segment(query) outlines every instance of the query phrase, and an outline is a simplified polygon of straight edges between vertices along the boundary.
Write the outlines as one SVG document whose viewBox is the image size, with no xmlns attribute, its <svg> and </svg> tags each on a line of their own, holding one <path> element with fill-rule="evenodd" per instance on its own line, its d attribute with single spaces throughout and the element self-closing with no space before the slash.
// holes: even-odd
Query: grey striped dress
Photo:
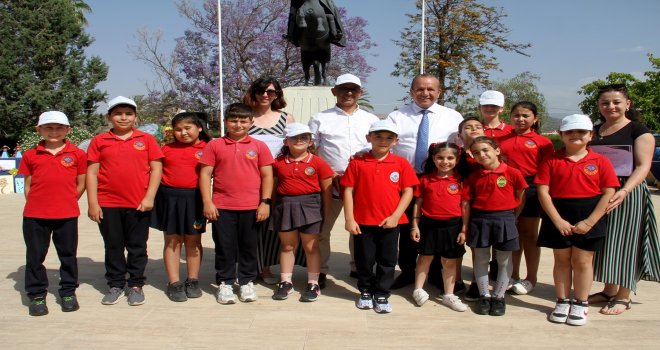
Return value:
<svg viewBox="0 0 660 350">
<path fill-rule="evenodd" d="M 279 265 L 279 258 L 280 242 L 278 233 L 269 228 L 270 224 L 270 217 L 262 226 L 262 231 L 259 236 L 258 247 L 258 253 L 259 273 L 266 266 Z M 287 112 L 282 112 L 278 121 L 275 125 L 269 128 L 261 128 L 253 125 L 249 130 L 247 134 L 254 135 L 268 135 L 283 136 L 287 118 Z M 295 265 L 306 266 L 306 261 L 304 251 L 299 243 L 296 253 Z M 276 153 L 273 157 L 277 157 Z"/>
<path fill-rule="evenodd" d="M 594 280 L 606 283 L 615 284 L 629 289 L 635 292 L 638 280 L 646 280 L 660 282 L 660 240 L 658 236 L 657 224 L 650 192 L 645 181 L 634 188 L 620 206 L 611 212 L 607 217 L 608 232 L 601 249 L 595 252 L 594 259 Z M 641 135 L 649 133 L 648 129 L 642 124 L 631 122 L 612 135 L 595 138 L 591 144 L 612 145 L 622 145 L 629 144 L 634 147 L 634 140 Z M 628 177 L 619 177 L 621 186 L 625 185 Z M 599 135 L 600 126 L 596 126 L 595 135 Z"/>
</svg>

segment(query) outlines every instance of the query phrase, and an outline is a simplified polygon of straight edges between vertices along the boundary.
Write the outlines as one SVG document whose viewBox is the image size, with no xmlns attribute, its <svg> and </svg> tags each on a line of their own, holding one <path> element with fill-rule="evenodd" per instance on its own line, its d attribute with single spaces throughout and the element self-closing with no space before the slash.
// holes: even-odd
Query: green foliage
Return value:
<svg viewBox="0 0 660 350">
<path fill-rule="evenodd" d="M 633 106 L 641 111 L 642 117 L 645 124 L 650 128 L 656 130 L 660 130 L 660 57 L 656 58 L 651 54 L 647 54 L 653 69 L 644 73 L 646 80 L 642 81 L 627 73 L 623 73 L 613 72 L 609 73 L 605 79 L 599 79 L 585 85 L 577 92 L 585 96 L 584 100 L 578 104 L 584 114 L 589 115 L 594 121 L 599 120 L 599 116 L 597 100 L 598 87 L 609 84 L 623 84 L 627 85 L 629 98 L 633 101 Z"/>
<path fill-rule="evenodd" d="M 552 142 L 555 150 L 559 150 L 564 147 L 564 146 L 563 142 L 562 142 L 559 134 L 544 134 L 544 136 L 548 137 Z"/>
<path fill-rule="evenodd" d="M 511 108 L 516 102 L 527 101 L 534 103 L 537 107 L 541 127 L 548 118 L 546 102 L 544 95 L 538 89 L 536 84 L 540 79 L 540 77 L 530 72 L 523 72 L 510 79 L 494 82 L 490 89 L 499 91 L 503 93 L 505 97 L 505 104 L 503 113 L 500 116 L 502 120 L 508 123 Z M 479 109 L 478 96 L 470 96 L 457 105 L 456 109 L 465 116 L 473 115 L 479 117 Z"/>
<path fill-rule="evenodd" d="M 34 125 L 39 114 L 47 110 L 59 110 L 67 115 L 72 125 L 83 126 L 90 126 L 96 122 L 93 114 L 99 102 L 105 99 L 106 93 L 96 89 L 97 84 L 106 79 L 108 68 L 99 57 L 86 58 L 83 50 L 92 43 L 92 38 L 83 31 L 86 4 L 79 0 L 24 0 L 20 1 L 3 1 L 0 5 L 0 35 L 2 42 L 0 50 L 0 121 L 2 128 L 2 137 L 17 139 L 25 125 Z"/>
<path fill-rule="evenodd" d="M 508 38 L 510 30 L 501 22 L 506 15 L 503 9 L 487 6 L 475 0 L 428 0 L 426 4 L 426 31 L 425 72 L 435 75 L 440 81 L 441 93 L 438 103 L 451 102 L 458 103 L 458 97 L 467 95 L 472 84 L 483 88 L 490 87 L 489 72 L 500 68 L 494 53 L 498 50 L 526 55 L 524 50 L 531 47 L 530 43 L 511 43 Z M 408 14 L 410 24 L 401 33 L 401 40 L 395 42 L 402 50 L 392 75 L 406 77 L 411 79 L 420 72 L 421 20 L 421 11 L 422 1 L 417 0 L 418 14 Z"/>
<path fill-rule="evenodd" d="M 42 138 L 40 134 L 32 129 L 30 129 L 23 132 L 20 137 L 21 149 L 24 151 L 35 147 Z M 72 143 L 78 145 L 83 141 L 90 139 L 95 135 L 83 127 L 72 127 L 71 132 L 67 135 L 67 139 Z"/>
</svg>

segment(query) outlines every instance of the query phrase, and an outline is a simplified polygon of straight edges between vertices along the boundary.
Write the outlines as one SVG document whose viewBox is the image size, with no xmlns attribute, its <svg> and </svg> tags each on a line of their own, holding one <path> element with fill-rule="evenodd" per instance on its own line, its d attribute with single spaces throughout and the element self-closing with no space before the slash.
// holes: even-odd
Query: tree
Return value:
<svg viewBox="0 0 660 350">
<path fill-rule="evenodd" d="M 599 120 L 599 115 L 597 101 L 598 87 L 609 84 L 625 84 L 628 90 L 629 97 L 633 102 L 633 106 L 637 109 L 641 111 L 643 122 L 650 128 L 656 130 L 660 130 L 660 58 L 656 58 L 651 54 L 647 54 L 653 70 L 643 73 L 647 80 L 641 81 L 631 74 L 614 72 L 609 73 L 605 79 L 599 79 L 582 86 L 578 93 L 585 96 L 585 99 L 579 103 L 579 107 L 584 114 L 588 115 L 595 121 Z"/>
<path fill-rule="evenodd" d="M 534 103 L 537 107 L 538 115 L 541 126 L 548 117 L 546 101 L 544 96 L 538 89 L 536 84 L 540 79 L 540 77 L 530 72 L 523 72 L 509 79 L 493 82 L 490 88 L 501 92 L 505 95 L 505 102 L 504 111 L 501 115 L 502 120 L 509 122 L 509 117 L 512 106 L 518 102 L 527 101 Z M 465 115 L 473 114 L 478 115 L 478 96 L 471 96 L 456 106 L 456 110 Z"/>
<path fill-rule="evenodd" d="M 0 35 L 3 39 L 0 49 L 0 123 L 3 132 L 0 136 L 17 140 L 22 129 L 35 124 L 37 116 L 45 110 L 54 109 L 65 112 L 74 126 L 94 124 L 94 113 L 99 102 L 105 99 L 106 93 L 96 89 L 97 84 L 106 79 L 108 68 L 98 57 L 86 58 L 83 50 L 92 43 L 91 37 L 84 32 L 80 16 L 84 8 L 82 1 L 64 0 L 25 0 L 21 1 L 3 1 L 0 5 Z"/>
<path fill-rule="evenodd" d="M 532 45 L 528 43 L 512 43 L 506 38 L 510 31 L 502 22 L 506 15 L 503 9 L 484 5 L 474 0 L 428 0 L 426 14 L 425 73 L 434 74 L 440 81 L 441 92 L 439 103 L 458 101 L 458 97 L 467 95 L 472 84 L 482 87 L 490 87 L 489 71 L 500 69 L 494 51 L 501 50 L 529 56 L 523 51 Z M 402 48 L 392 76 L 411 78 L 420 72 L 421 20 L 421 11 L 422 1 L 417 0 L 418 14 L 408 14 L 410 24 L 401 33 L 401 40 L 395 42 Z"/>
<path fill-rule="evenodd" d="M 278 79 L 283 86 L 301 85 L 304 81 L 299 50 L 281 37 L 286 31 L 290 2 L 286 0 L 234 0 L 222 2 L 222 21 L 224 97 L 227 102 L 238 101 L 253 80 L 267 74 Z M 219 101 L 217 1 L 206 0 L 202 8 L 195 6 L 192 2 L 184 0 L 178 3 L 179 12 L 192 23 L 193 30 L 188 30 L 178 39 L 175 49 L 169 56 L 159 51 L 160 34 L 139 33 L 140 45 L 133 51 L 136 57 L 146 62 L 158 74 L 158 81 L 150 88 L 150 95 L 173 94 L 182 108 L 205 111 L 212 116 L 219 116 Z M 362 17 L 347 17 L 345 9 L 339 8 L 346 30 L 348 44 L 345 48 L 333 47 L 333 57 L 327 71 L 329 77 L 334 77 L 346 72 L 352 72 L 365 80 L 374 69 L 366 63 L 365 55 L 375 45 L 365 30 L 367 23 Z"/>
</svg>

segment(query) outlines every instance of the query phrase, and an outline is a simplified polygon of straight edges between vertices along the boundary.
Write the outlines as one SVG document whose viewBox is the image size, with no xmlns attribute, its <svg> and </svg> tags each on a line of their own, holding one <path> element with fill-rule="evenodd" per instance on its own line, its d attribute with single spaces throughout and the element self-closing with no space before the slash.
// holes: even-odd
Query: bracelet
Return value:
<svg viewBox="0 0 660 350">
<path fill-rule="evenodd" d="M 415 231 L 420 229 L 417 227 L 411 227 L 411 231 Z"/>
<path fill-rule="evenodd" d="M 630 193 L 629 191 L 622 187 L 620 190 L 621 191 L 625 191 L 627 195 Z"/>
<path fill-rule="evenodd" d="M 583 223 L 586 223 L 584 224 L 590 227 L 593 227 L 593 225 L 586 222 L 586 220 L 582 220 Z"/>
</svg>

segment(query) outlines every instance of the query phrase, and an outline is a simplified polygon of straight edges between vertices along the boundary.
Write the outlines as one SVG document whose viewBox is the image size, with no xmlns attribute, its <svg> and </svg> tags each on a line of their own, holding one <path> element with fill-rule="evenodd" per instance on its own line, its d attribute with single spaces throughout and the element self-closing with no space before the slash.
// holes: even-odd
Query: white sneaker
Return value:
<svg viewBox="0 0 660 350">
<path fill-rule="evenodd" d="M 453 294 L 444 295 L 442 298 L 442 304 L 450 308 L 455 311 L 459 312 L 463 312 L 467 310 L 468 309 L 467 305 L 463 304 L 459 297 Z"/>
<path fill-rule="evenodd" d="M 256 290 L 252 282 L 250 282 L 246 284 L 241 286 L 240 287 L 239 299 L 243 302 L 252 302 L 257 300 L 257 297 Z"/>
<path fill-rule="evenodd" d="M 421 307 L 429 298 L 429 294 L 424 290 L 421 288 L 413 290 L 413 298 L 417 305 Z"/>
<path fill-rule="evenodd" d="M 583 302 L 578 304 L 578 303 L 575 299 L 571 306 L 569 314 L 565 324 L 576 326 L 581 326 L 587 324 L 588 310 L 588 304 Z"/>
<path fill-rule="evenodd" d="M 558 299 L 555 307 L 552 313 L 548 316 L 548 320 L 555 323 L 566 323 L 571 305 L 569 299 Z"/>
<path fill-rule="evenodd" d="M 529 281 L 524 279 L 522 280 L 518 280 L 511 288 L 511 289 L 515 294 L 520 295 L 524 295 L 530 293 L 534 288 L 533 284 Z"/>
<path fill-rule="evenodd" d="M 233 292 L 233 287 L 230 285 L 226 285 L 223 281 L 218 287 L 218 289 L 216 293 L 216 301 L 221 304 L 232 304 L 236 303 L 236 296 Z"/>
</svg>

